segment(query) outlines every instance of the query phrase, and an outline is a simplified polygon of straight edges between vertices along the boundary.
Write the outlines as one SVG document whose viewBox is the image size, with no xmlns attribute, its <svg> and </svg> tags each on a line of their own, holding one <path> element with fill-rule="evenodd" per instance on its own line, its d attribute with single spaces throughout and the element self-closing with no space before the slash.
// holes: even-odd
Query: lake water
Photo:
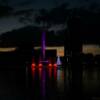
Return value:
<svg viewBox="0 0 100 100">
<path fill-rule="evenodd" d="M 0 66 L 0 100 L 36 100 L 65 100 L 64 97 L 65 93 L 65 89 L 67 89 L 68 89 L 69 84 L 68 75 L 69 77 L 68 70 L 64 71 L 64 69 L 63 68 L 59 69 L 55 68 L 54 69 L 48 68 L 46 70 L 45 66 L 44 68 L 34 68 L 31 72 L 33 73 L 30 73 L 25 65 L 23 65 L 24 67 L 12 65 L 2 66 L 4 65 Z M 82 87 L 83 95 L 92 99 L 90 100 L 95 100 L 100 97 L 100 71 L 99 67 L 92 67 L 91 69 L 89 68 L 83 68 L 82 79 Z M 67 88 L 66 88 L 65 88 L 65 83 L 67 86 Z M 64 74 L 66 71 L 66 77 Z"/>
</svg>

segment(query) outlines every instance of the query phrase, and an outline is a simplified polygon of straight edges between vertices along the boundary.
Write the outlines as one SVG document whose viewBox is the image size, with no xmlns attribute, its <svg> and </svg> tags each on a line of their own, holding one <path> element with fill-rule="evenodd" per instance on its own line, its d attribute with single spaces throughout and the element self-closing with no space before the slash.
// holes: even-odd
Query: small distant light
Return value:
<svg viewBox="0 0 100 100">
<path fill-rule="evenodd" d="M 32 67 L 35 67 L 36 66 L 34 62 L 32 65 Z"/>
<path fill-rule="evenodd" d="M 42 67 L 42 64 L 41 63 L 37 66 Z"/>
<path fill-rule="evenodd" d="M 55 67 L 57 67 L 57 64 L 52 65 Z"/>
<path fill-rule="evenodd" d="M 31 67 L 32 69 L 33 72 L 35 69 L 35 65 L 36 67 L 35 63 L 32 63 Z"/>
<path fill-rule="evenodd" d="M 47 66 L 52 67 L 52 64 L 51 63 Z"/>
</svg>

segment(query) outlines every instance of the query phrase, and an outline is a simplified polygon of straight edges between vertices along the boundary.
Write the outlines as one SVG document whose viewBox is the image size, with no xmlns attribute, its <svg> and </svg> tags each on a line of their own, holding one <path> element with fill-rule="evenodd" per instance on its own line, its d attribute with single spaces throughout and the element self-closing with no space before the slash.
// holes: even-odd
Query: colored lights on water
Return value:
<svg viewBox="0 0 100 100">
<path fill-rule="evenodd" d="M 57 64 L 52 65 L 55 67 L 57 67 Z"/>
<path fill-rule="evenodd" d="M 50 79 L 52 76 L 52 68 L 49 68 L 48 72 L 49 76 Z"/>
<path fill-rule="evenodd" d="M 32 75 L 34 79 L 35 73 L 35 69 L 36 68 L 32 67 Z"/>
<path fill-rule="evenodd" d="M 57 69 L 54 69 L 54 78 L 56 81 L 57 77 Z"/>
<path fill-rule="evenodd" d="M 42 65 L 44 64 L 40 63 L 37 65 L 34 63 L 32 63 L 31 67 L 33 68 L 37 68 L 35 67 L 40 68 L 44 66 Z M 49 63 L 47 66 L 50 68 L 56 68 L 57 66 L 56 62 L 55 64 Z"/>
<path fill-rule="evenodd" d="M 33 77 L 34 76 L 35 70 L 35 66 L 37 66 L 33 63 L 31 66 L 32 72 Z"/>
<path fill-rule="evenodd" d="M 43 66 L 40 62 L 38 65 L 39 69 L 40 68 Z"/>
<path fill-rule="evenodd" d="M 37 65 L 34 63 L 32 63 L 32 67 L 35 67 Z"/>
<path fill-rule="evenodd" d="M 57 66 L 56 62 L 55 64 L 51 64 L 51 63 L 47 66 L 50 68 L 56 68 Z"/>
<path fill-rule="evenodd" d="M 39 78 L 43 77 L 42 76 L 42 68 L 40 68 L 38 69 L 39 73 Z"/>
<path fill-rule="evenodd" d="M 59 55 L 57 58 L 57 65 L 62 65 L 61 60 Z"/>
<path fill-rule="evenodd" d="M 51 62 L 49 65 L 48 63 L 48 67 L 52 67 L 52 66 Z"/>
<path fill-rule="evenodd" d="M 32 70 L 34 70 L 38 68 L 46 68 L 49 69 L 47 68 L 54 69 L 61 67 L 62 66 L 57 66 L 57 64 L 48 64 L 48 66 L 47 67 L 43 66 L 44 65 L 40 63 L 39 65 L 38 63 L 38 67 L 36 64 L 32 64 L 31 67 Z"/>
<path fill-rule="evenodd" d="M 57 57 L 56 61 L 54 61 L 51 59 L 50 59 L 46 61 L 43 60 L 43 61 L 40 59 L 37 65 L 34 60 L 33 58 L 32 61 L 32 66 L 31 64 L 32 68 L 37 68 L 35 67 L 40 68 L 44 67 L 42 66 L 47 66 L 47 68 L 54 68 L 58 67 L 62 65 L 62 62 L 60 56 L 57 56 Z"/>
</svg>

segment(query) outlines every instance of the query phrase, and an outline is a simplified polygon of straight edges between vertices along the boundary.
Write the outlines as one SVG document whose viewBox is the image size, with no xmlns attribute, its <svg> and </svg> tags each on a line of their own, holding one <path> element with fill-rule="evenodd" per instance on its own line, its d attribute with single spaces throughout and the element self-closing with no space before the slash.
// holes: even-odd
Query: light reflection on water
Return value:
<svg viewBox="0 0 100 100">
<path fill-rule="evenodd" d="M 66 76 L 64 76 L 64 70 L 62 69 L 54 69 L 50 68 L 46 69 L 40 68 L 38 69 L 37 67 L 35 70 L 35 67 L 32 71 L 33 87 L 33 93 L 32 91 L 33 95 L 35 93 L 37 89 L 39 89 L 37 93 L 40 91 L 42 96 L 42 97 L 50 93 L 49 97 L 50 96 L 54 93 L 55 93 L 55 88 L 57 91 L 57 93 L 59 93 L 63 94 L 64 92 L 64 78 L 66 78 L 67 83 L 68 81 L 68 70 L 66 70 Z M 10 96 L 12 94 L 10 93 L 14 93 L 13 91 L 17 91 L 15 93 L 17 94 L 19 93 L 21 95 L 20 89 L 24 91 L 26 90 L 23 88 L 27 88 L 23 85 L 25 84 L 24 77 L 25 74 L 24 73 L 25 71 L 24 70 L 20 68 L 21 69 L 15 68 L 17 69 L 12 68 L 14 69 L 4 69 L 0 70 L 0 72 L 1 78 L 0 76 L 1 83 L 0 90 L 2 90 L 1 93 L 5 92 L 3 93 L 7 94 L 7 92 Z M 82 85 L 83 93 L 93 95 L 95 97 L 97 94 L 99 97 L 100 93 L 100 70 L 99 66 L 97 69 L 96 67 L 90 68 L 90 67 L 86 69 L 84 67 L 83 72 L 83 78 Z M 28 85 L 28 80 L 26 80 L 26 81 Z M 9 92 L 10 91 L 11 91 L 13 92 Z M 22 93 L 24 94 L 23 91 Z M 35 91 L 34 89 L 35 87 Z M 27 70 L 26 71 L 27 73 Z M 35 82 L 36 81 L 38 82 Z M 27 87 L 28 89 L 28 86 Z M 51 92 L 48 92 L 49 91 Z"/>
<path fill-rule="evenodd" d="M 36 70 L 38 70 L 39 81 L 40 85 L 40 91 L 43 98 L 45 97 L 47 93 L 46 92 L 46 91 L 50 91 L 53 90 L 52 91 L 56 89 L 59 93 L 64 93 L 64 70 L 55 68 L 51 69 L 53 68 L 49 68 L 45 69 L 45 66 L 44 68 L 32 69 L 32 76 L 34 81 L 35 81 L 34 78 L 35 78 Z M 52 89 L 50 89 L 50 87 L 48 88 L 45 87 L 50 86 L 51 86 Z M 52 86 L 53 83 L 53 88 Z M 47 82 L 48 81 L 50 82 Z M 55 85 L 57 86 L 54 86 Z"/>
<path fill-rule="evenodd" d="M 64 71 L 62 70 L 58 70 L 57 73 L 57 86 L 59 90 L 64 91 Z"/>
<path fill-rule="evenodd" d="M 84 97 L 86 95 L 93 97 L 98 97 L 96 96 L 100 97 L 100 67 L 99 69 L 100 66 L 94 66 L 96 65 L 92 66 L 88 65 L 90 66 L 87 66 L 83 67 L 82 76 L 82 89 Z M 69 73 L 68 68 L 66 71 L 66 78 L 65 76 L 66 80 L 67 87 L 70 87 L 67 85 L 71 84 L 69 82 L 68 77 L 70 78 L 70 79 L 71 81 L 71 75 L 70 73 L 70 77 L 69 76 Z"/>
<path fill-rule="evenodd" d="M 39 72 L 41 79 L 41 83 L 40 81 L 41 87 L 41 93 L 43 97 L 45 97 L 46 87 L 46 74 L 45 70 L 43 70 L 39 68 Z"/>
<path fill-rule="evenodd" d="M 39 74 L 39 78 L 41 83 L 41 87 L 42 91 L 43 91 L 45 92 L 40 92 L 44 95 L 45 95 L 46 89 L 46 85 L 47 83 L 51 84 L 52 82 L 53 77 L 54 79 L 54 83 L 56 84 L 56 88 L 59 93 L 64 92 L 64 79 L 65 77 L 67 82 L 65 83 L 68 85 L 69 85 L 68 82 L 69 84 L 68 80 L 69 82 L 68 77 L 68 68 L 66 71 L 66 76 L 64 77 L 64 71 L 65 70 L 61 69 L 53 68 L 55 69 L 49 68 L 46 70 L 45 70 L 41 68 L 38 69 L 39 73 L 37 74 Z M 83 93 L 92 94 L 90 95 L 95 94 L 97 93 L 98 94 L 100 90 L 100 70 L 99 68 L 95 68 L 94 66 L 94 68 L 90 70 L 91 69 L 83 69 L 82 78 L 82 85 Z M 33 77 L 35 74 L 34 75 L 35 71 L 36 70 L 33 70 Z M 46 81 L 50 80 L 48 81 L 50 82 L 46 82 Z M 47 91 L 49 91 L 48 89 Z M 47 79 L 48 77 L 48 80 Z"/>
<path fill-rule="evenodd" d="M 52 74 L 52 68 L 49 68 L 48 71 L 49 77 L 51 80 Z"/>
<path fill-rule="evenodd" d="M 100 69 L 95 67 L 94 68 L 88 69 L 84 69 L 83 72 L 83 91 L 86 95 L 86 93 L 89 94 L 94 95 L 98 95 L 98 94 L 100 91 Z"/>
<path fill-rule="evenodd" d="M 42 97 L 44 97 L 48 94 L 46 93 L 49 93 L 49 97 L 53 98 L 53 97 L 57 95 L 55 94 L 54 94 L 57 90 L 57 94 L 61 95 L 64 94 L 64 89 L 65 89 L 64 87 L 66 82 L 66 86 L 68 87 L 66 87 L 68 91 L 67 92 L 70 90 L 70 85 L 69 85 L 72 80 L 71 79 L 72 73 L 70 67 L 69 69 L 67 65 L 66 72 L 65 70 L 66 74 L 64 74 L 64 69 L 55 68 L 51 69 L 53 68 L 48 68 L 47 70 L 41 69 L 37 69 L 39 70 L 39 79 L 41 80 L 40 82 L 41 86 L 40 88 L 42 89 L 40 89 Z M 99 66 L 94 66 L 96 67 L 90 66 L 92 67 L 88 66 L 84 66 L 86 67 L 83 67 L 82 80 L 82 86 L 83 96 L 90 96 L 92 98 L 97 98 L 97 96 L 100 97 L 100 70 Z M 45 74 L 44 77 L 45 81 L 43 83 L 43 70 L 44 70 Z M 48 89 L 46 85 L 50 86 L 49 87 Z M 32 71 L 35 73 L 35 70 Z M 64 81 L 65 78 L 65 83 Z M 69 74 L 70 72 L 70 76 Z M 69 80 L 70 78 L 70 82 Z M 51 98 L 50 100 L 52 100 Z M 51 92 L 48 92 L 49 91 Z"/>
</svg>

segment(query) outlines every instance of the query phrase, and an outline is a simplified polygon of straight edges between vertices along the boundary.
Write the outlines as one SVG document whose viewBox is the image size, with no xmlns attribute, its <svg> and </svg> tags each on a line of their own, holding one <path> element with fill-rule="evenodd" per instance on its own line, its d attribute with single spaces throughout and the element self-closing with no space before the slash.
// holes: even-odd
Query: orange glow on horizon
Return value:
<svg viewBox="0 0 100 100">
<path fill-rule="evenodd" d="M 64 46 L 59 46 L 61 47 L 57 46 L 53 47 L 52 46 L 48 46 L 47 45 L 46 50 L 56 50 L 57 52 L 56 51 L 57 56 L 62 56 L 63 58 L 64 54 Z M 34 49 L 36 50 L 41 48 L 40 45 L 39 47 L 35 47 Z"/>
<path fill-rule="evenodd" d="M 0 48 L 0 52 L 11 52 L 16 50 L 18 48 L 16 47 L 8 47 L 6 48 Z"/>
</svg>

